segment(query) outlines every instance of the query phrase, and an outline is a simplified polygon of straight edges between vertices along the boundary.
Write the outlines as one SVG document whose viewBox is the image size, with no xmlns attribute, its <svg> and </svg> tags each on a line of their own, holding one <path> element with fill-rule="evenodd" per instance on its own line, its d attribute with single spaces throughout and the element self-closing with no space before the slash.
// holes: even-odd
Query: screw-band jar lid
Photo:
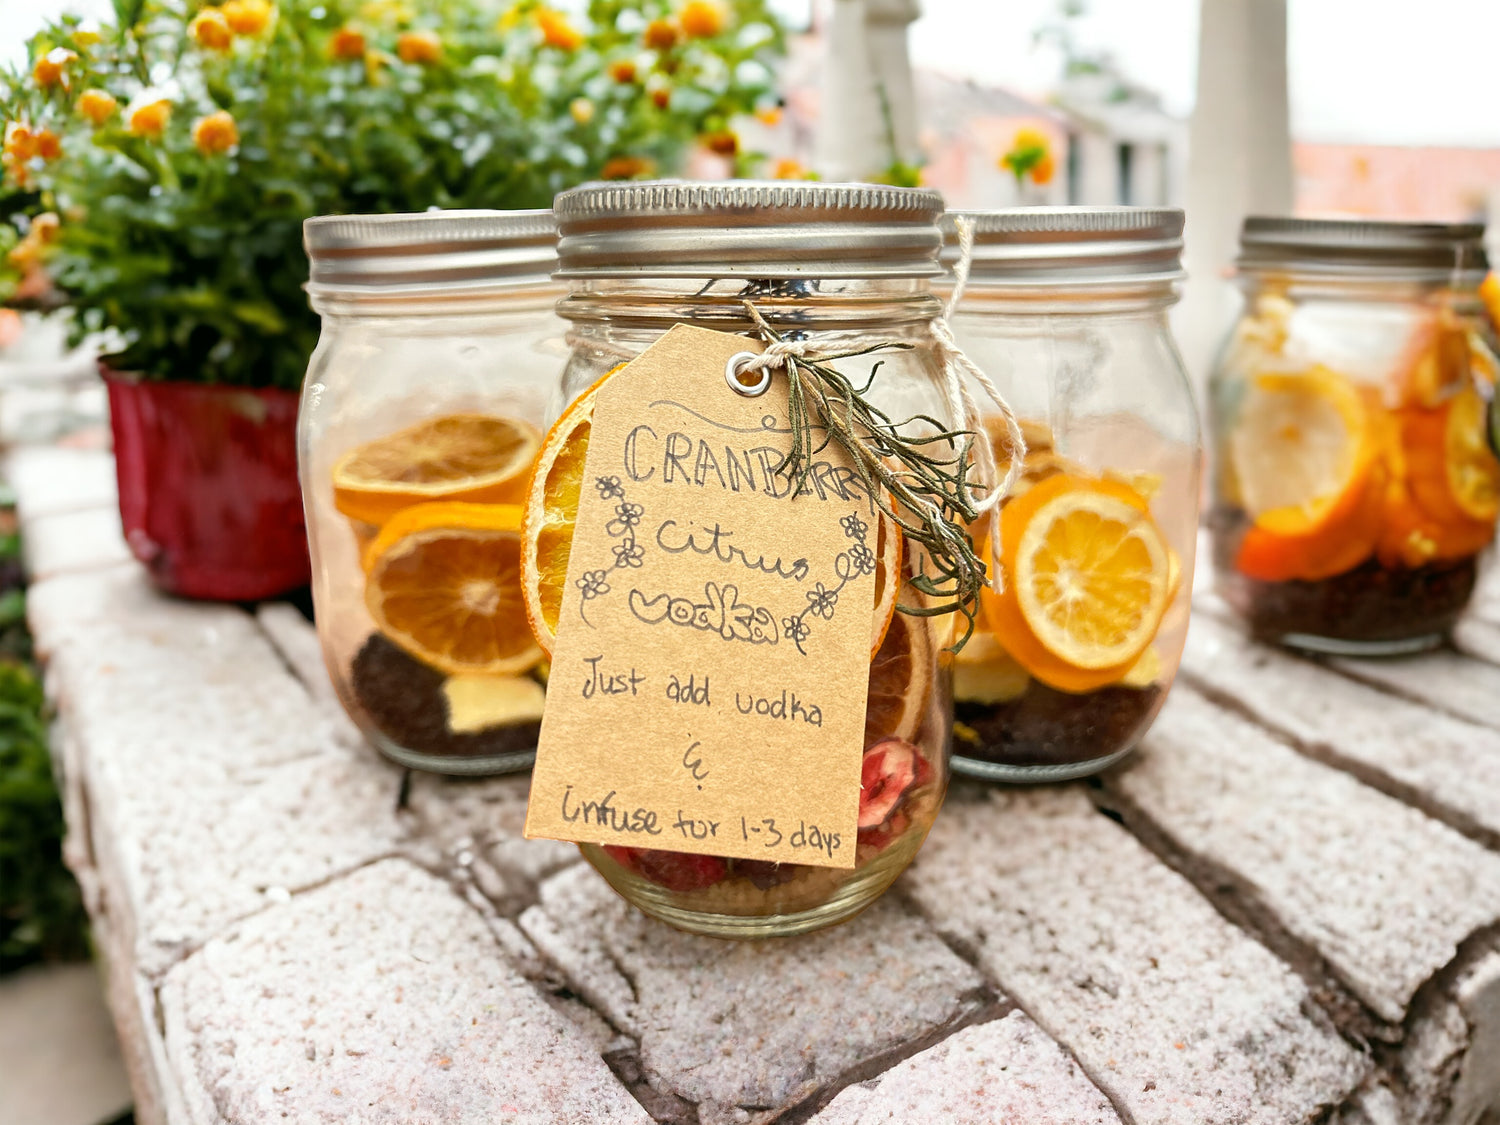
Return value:
<svg viewBox="0 0 1500 1125">
<path fill-rule="evenodd" d="M 964 218 L 973 226 L 974 247 L 969 276 L 972 285 L 987 287 L 1112 287 L 1175 283 L 1185 277 L 1181 264 L 1184 216 L 1181 209 L 1133 207 L 1031 207 L 988 211 L 954 211 L 945 217 L 944 230 L 948 240 L 943 259 L 951 268 L 958 258 L 957 218 Z"/>
<path fill-rule="evenodd" d="M 556 265 L 556 229 L 551 210 L 454 210 L 404 214 L 327 216 L 308 219 L 304 224 L 304 243 L 310 262 L 309 292 L 314 296 L 336 293 L 394 296 L 412 292 L 481 289 L 547 279 Z"/>
<path fill-rule="evenodd" d="M 1237 267 L 1242 271 L 1266 272 L 1281 271 L 1327 278 L 1390 280 L 1436 285 L 1451 283 L 1462 288 L 1479 284 L 1488 269 L 1483 224 L 1314 219 L 1250 215 L 1242 226 Z"/>
<path fill-rule="evenodd" d="M 941 195 L 931 190 L 842 183 L 729 181 L 713 183 L 663 181 L 589 184 L 560 194 L 554 202 L 559 234 L 559 277 L 576 279 L 642 277 L 709 278 L 921 278 L 939 275 Z"/>
</svg>

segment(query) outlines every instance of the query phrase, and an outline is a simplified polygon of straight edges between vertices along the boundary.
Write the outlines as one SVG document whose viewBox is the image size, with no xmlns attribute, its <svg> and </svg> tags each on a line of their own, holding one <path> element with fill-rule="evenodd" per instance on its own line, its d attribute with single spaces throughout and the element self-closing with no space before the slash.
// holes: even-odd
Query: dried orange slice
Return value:
<svg viewBox="0 0 1500 1125">
<path fill-rule="evenodd" d="M 920 727 L 931 687 L 933 661 L 927 620 L 897 612 L 891 619 L 883 641 L 870 663 L 865 726 L 865 744 L 868 748 L 883 739 L 894 737 L 911 742 Z"/>
<path fill-rule="evenodd" d="M 380 632 L 425 664 L 451 674 L 509 675 L 532 667 L 542 657 L 528 627 L 520 586 L 522 510 L 518 506 L 457 503 L 435 503 L 410 507 L 390 519 L 367 552 L 366 604 Z"/>
<path fill-rule="evenodd" d="M 1500 465 L 1486 442 L 1487 404 L 1477 390 L 1468 386 L 1451 397 L 1443 407 L 1435 411 L 1417 410 L 1404 411 L 1403 437 L 1413 497 L 1431 515 L 1442 522 L 1478 521 L 1492 524 L 1500 514 Z"/>
<path fill-rule="evenodd" d="M 1122 679 L 1154 639 L 1170 598 L 1170 553 L 1143 497 L 1121 482 L 1059 474 L 1042 482 L 1001 509 L 1002 562 L 1008 583 L 999 596 L 987 587 L 982 595 L 985 613 L 1003 644 L 1031 675 L 1062 691 L 1087 691 Z"/>
<path fill-rule="evenodd" d="M 464 412 L 429 419 L 350 450 L 337 463 L 332 472 L 335 508 L 352 519 L 379 525 L 399 511 L 415 504 L 442 501 L 481 503 L 518 503 L 523 499 L 526 476 L 540 443 L 540 433 L 523 420 Z"/>
<path fill-rule="evenodd" d="M 1413 500 L 1407 484 L 1397 481 L 1388 486 L 1382 517 L 1377 553 L 1382 564 L 1389 568 L 1401 567 L 1417 568 L 1432 562 L 1440 562 L 1469 557 L 1482 551 L 1494 537 L 1494 523 L 1474 520 L 1439 521 Z"/>
<path fill-rule="evenodd" d="M 597 391 L 613 370 L 577 398 L 550 429 L 543 440 L 527 490 L 522 561 L 525 612 L 537 644 L 550 656 L 559 617 L 584 476 L 585 461 L 590 439 L 592 414 Z"/>
<path fill-rule="evenodd" d="M 597 392 L 618 366 L 581 394 L 550 429 L 543 440 L 527 492 L 522 563 L 526 614 L 537 642 L 548 655 L 552 653 L 574 535 Z M 872 657 L 879 650 L 896 610 L 905 537 L 895 522 L 881 512 L 877 521 L 875 588 L 871 646 Z"/>
<path fill-rule="evenodd" d="M 1320 526 L 1352 493 L 1363 492 L 1365 474 L 1374 453 L 1366 403 L 1350 380 L 1319 364 L 1302 373 L 1262 373 L 1251 380 L 1227 447 L 1242 506 L 1256 526 L 1273 535 L 1287 537 L 1305 535 Z"/>
</svg>

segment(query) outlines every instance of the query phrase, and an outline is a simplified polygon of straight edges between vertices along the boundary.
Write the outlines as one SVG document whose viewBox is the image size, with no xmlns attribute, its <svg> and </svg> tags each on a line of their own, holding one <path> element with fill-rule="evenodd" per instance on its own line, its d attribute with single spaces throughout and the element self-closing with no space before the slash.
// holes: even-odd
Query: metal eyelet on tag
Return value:
<svg viewBox="0 0 1500 1125">
<path fill-rule="evenodd" d="M 730 357 L 726 364 L 725 373 L 726 380 L 731 389 L 737 393 L 746 397 L 757 397 L 765 393 L 770 388 L 772 375 L 770 368 L 759 368 L 756 381 L 752 383 L 745 383 L 741 377 L 747 364 L 758 358 L 755 353 L 739 352 Z"/>
</svg>

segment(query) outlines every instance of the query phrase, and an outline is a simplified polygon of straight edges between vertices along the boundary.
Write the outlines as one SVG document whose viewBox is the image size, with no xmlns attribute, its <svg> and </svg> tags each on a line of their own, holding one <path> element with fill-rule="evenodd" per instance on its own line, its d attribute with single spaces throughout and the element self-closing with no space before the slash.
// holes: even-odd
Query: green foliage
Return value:
<svg viewBox="0 0 1500 1125">
<path fill-rule="evenodd" d="M 23 591 L 13 588 L 0 595 L 0 746 L 0 973 L 37 960 L 73 958 L 87 955 L 86 922 L 76 885 L 61 861 L 64 821 L 51 770 L 41 688 L 25 660 L 30 650 L 24 622 L 25 604 Z"/>
<path fill-rule="evenodd" d="M 200 44 L 191 31 L 197 0 L 115 0 L 118 27 L 90 28 L 68 17 L 32 40 L 30 67 L 0 77 L 0 118 L 34 136 L 45 129 L 60 138 L 61 154 L 50 159 L 8 142 L 7 184 L 24 205 L 19 223 L 0 223 L 0 246 L 15 272 L 43 258 L 63 301 L 76 310 L 75 333 L 116 328 L 127 343 L 113 365 L 151 377 L 258 386 L 298 387 L 319 326 L 305 303 L 301 222 L 316 214 L 420 211 L 432 207 L 545 208 L 557 191 L 590 179 L 672 173 L 695 138 L 732 131 L 734 120 L 770 98 L 770 61 L 783 45 L 782 33 L 762 0 L 729 0 L 721 31 L 652 48 L 642 38 L 650 21 L 673 19 L 676 0 L 590 0 L 586 20 L 574 23 L 530 0 L 506 6 L 489 0 L 280 0 L 263 31 L 234 35 L 224 51 Z M 217 110 L 232 115 L 238 142 L 219 152 L 195 142 L 195 123 Z M 130 109 L 160 98 L 170 103 L 170 118 L 159 138 L 131 128 Z M 87 90 L 106 90 L 121 107 L 98 126 L 81 112 L 78 99 Z M 60 214 L 61 226 L 14 243 L 29 214 Z M 440 48 L 424 62 L 403 37 L 417 30 L 436 34 Z M 47 58 L 61 62 L 61 79 L 50 83 L 33 68 Z"/>
</svg>

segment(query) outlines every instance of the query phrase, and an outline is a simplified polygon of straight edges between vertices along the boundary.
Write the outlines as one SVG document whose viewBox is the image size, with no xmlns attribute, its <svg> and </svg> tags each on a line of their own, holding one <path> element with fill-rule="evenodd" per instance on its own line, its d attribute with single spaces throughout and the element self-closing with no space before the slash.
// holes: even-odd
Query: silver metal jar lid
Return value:
<svg viewBox="0 0 1500 1125">
<path fill-rule="evenodd" d="M 309 219 L 304 223 L 304 243 L 310 262 L 310 295 L 343 293 L 391 296 L 440 290 L 444 292 L 479 289 L 547 279 L 556 265 L 556 229 L 551 210 L 455 210 L 405 214 L 326 216 Z"/>
<path fill-rule="evenodd" d="M 1484 225 L 1476 223 L 1430 223 L 1249 216 L 1242 225 L 1240 253 L 1235 264 L 1241 271 L 1278 271 L 1341 279 L 1386 279 L 1423 284 L 1477 285 L 1489 268 L 1483 243 Z"/>
<path fill-rule="evenodd" d="M 665 181 L 589 184 L 560 194 L 554 202 L 559 234 L 559 278 L 673 277 L 678 278 L 921 278 L 939 275 L 941 195 L 929 190 L 842 183 L 729 181 L 710 183 Z"/>
<path fill-rule="evenodd" d="M 943 257 L 950 270 L 959 257 L 956 218 L 966 218 L 974 229 L 974 249 L 970 272 L 971 284 L 989 287 L 1111 287 L 1178 283 L 1185 275 L 1181 265 L 1184 217 L 1181 209 L 1130 207 L 1031 207 L 989 211 L 955 211 L 944 217 L 944 229 L 948 243 Z"/>
</svg>

